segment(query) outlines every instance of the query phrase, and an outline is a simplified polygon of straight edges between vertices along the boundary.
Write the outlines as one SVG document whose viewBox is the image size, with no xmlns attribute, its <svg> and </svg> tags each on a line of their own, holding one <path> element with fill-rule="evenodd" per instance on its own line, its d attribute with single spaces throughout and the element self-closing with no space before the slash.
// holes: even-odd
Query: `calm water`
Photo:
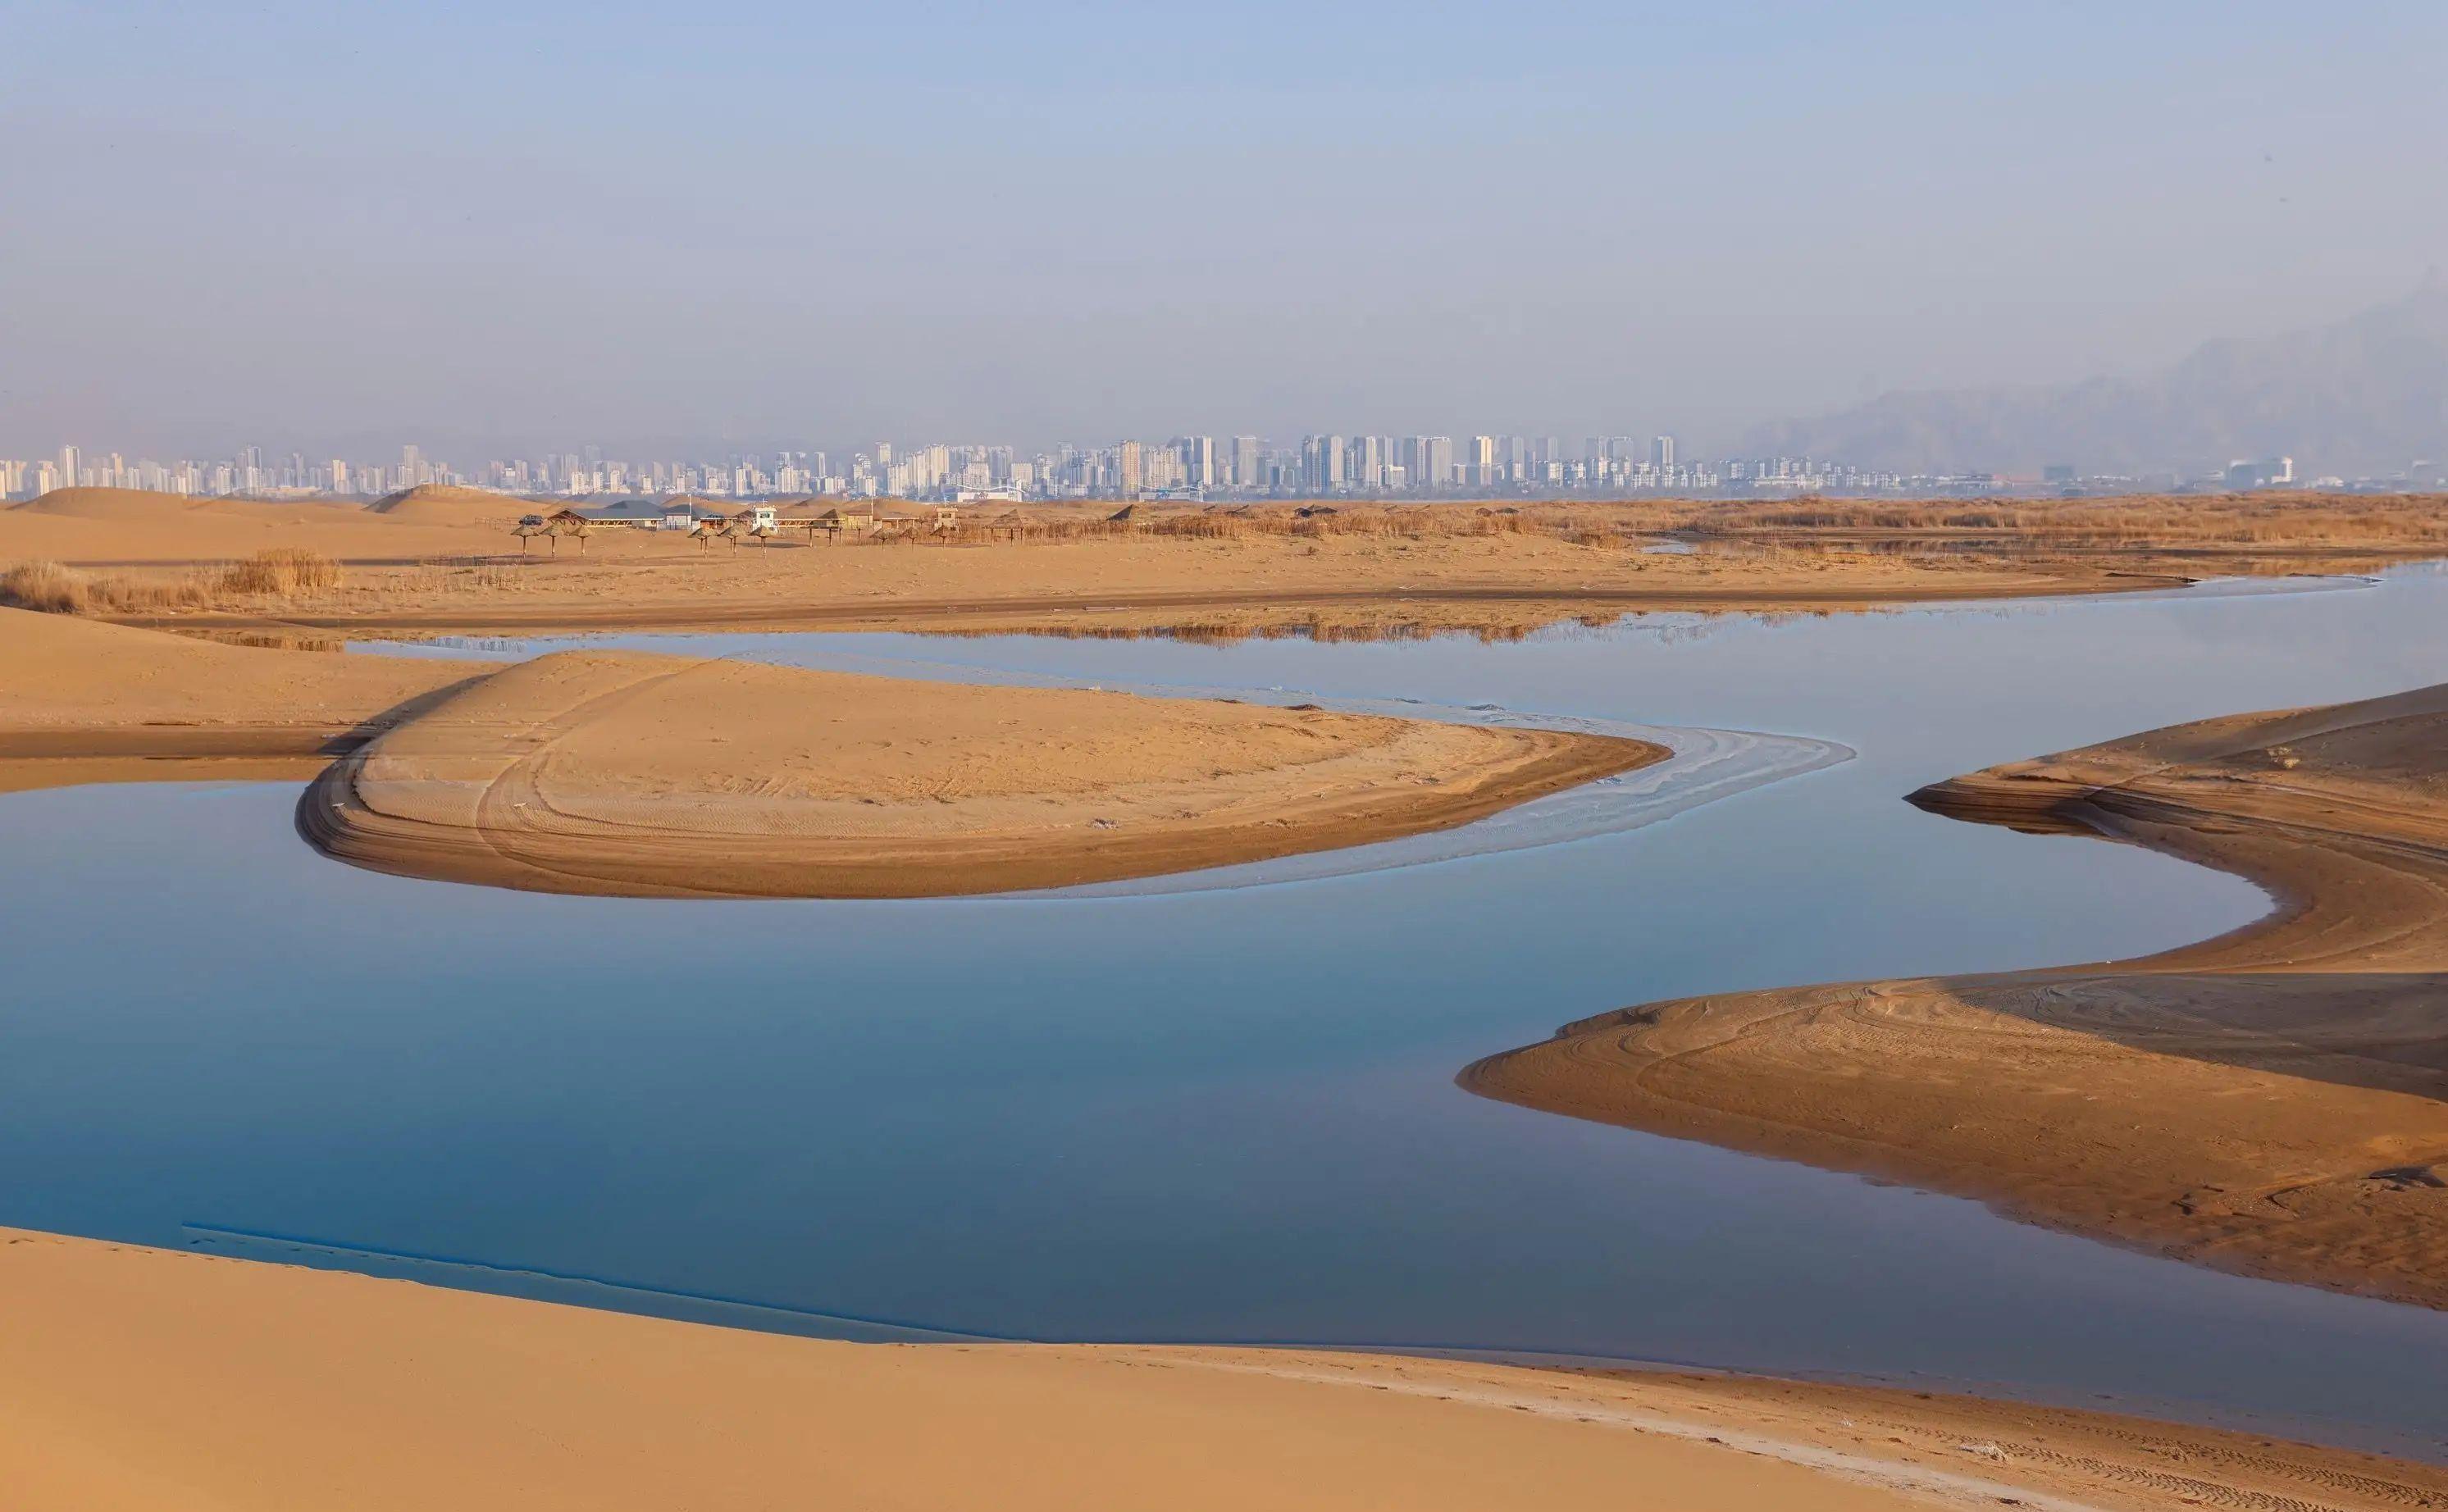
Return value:
<svg viewBox="0 0 2448 1512">
<path fill-rule="evenodd" d="M 964 667 L 1121 684 L 1293 690 L 1808 735 L 1860 755 L 1624 834 L 1375 873 L 1234 890 L 1087 900 L 690 903 L 544 897 L 391 879 L 320 860 L 293 837 L 289 787 L 113 787 L 0 797 L 0 1223 L 317 1262 L 762 1326 L 870 1336 L 909 1329 L 1038 1338 L 1305 1341 L 1551 1351 L 1979 1385 L 2448 1453 L 2448 1316 L 2207 1273 L 2006 1222 L 1966 1203 L 1484 1102 L 1450 1083 L 1465 1062 L 1626 1002 L 1742 986 L 2092 959 L 2171 945 L 2244 922 L 2262 903 L 2244 884 L 2126 848 L 1946 822 L 1898 801 L 1927 779 L 2213 712 L 2357 697 L 2448 679 L 2448 578 L 2410 571 L 2364 591 L 1932 611 L 1795 622 L 1656 621 L 1492 646 L 1463 639 L 1358 645 L 730 637 L 627 642 L 941 673 Z"/>
</svg>

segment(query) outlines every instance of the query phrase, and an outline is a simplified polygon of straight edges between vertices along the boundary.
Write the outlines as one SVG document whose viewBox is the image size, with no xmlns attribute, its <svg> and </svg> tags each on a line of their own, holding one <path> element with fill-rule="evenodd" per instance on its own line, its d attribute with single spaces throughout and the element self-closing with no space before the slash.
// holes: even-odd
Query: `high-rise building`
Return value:
<svg viewBox="0 0 2448 1512">
<path fill-rule="evenodd" d="M 1141 445 L 1138 441 L 1125 440 L 1117 448 L 1118 491 L 1125 498 L 1135 497 L 1142 488 L 1143 473 Z"/>
<path fill-rule="evenodd" d="M 57 486 L 65 488 L 78 487 L 81 483 L 79 449 L 72 445 L 66 445 L 61 448 L 60 460 L 60 476 L 63 481 Z"/>
<path fill-rule="evenodd" d="M 1354 437 L 1349 446 L 1348 476 L 1350 486 L 1360 490 L 1375 490 L 1382 488 L 1387 461 L 1385 438 L 1373 435 Z"/>
<path fill-rule="evenodd" d="M 1658 434 L 1653 440 L 1651 461 L 1653 466 L 1661 470 L 1670 469 L 1675 466 L 1675 438 L 1670 434 Z"/>
<path fill-rule="evenodd" d="M 1244 488 L 1257 488 L 1265 483 L 1261 469 L 1259 438 L 1253 435 L 1241 435 L 1234 437 L 1232 450 L 1233 484 Z"/>
<path fill-rule="evenodd" d="M 1486 488 L 1496 481 L 1496 439 L 1491 435 L 1479 435 L 1473 437 L 1470 443 L 1467 482 L 1474 488 Z"/>
<path fill-rule="evenodd" d="M 1174 444 L 1176 454 L 1179 461 L 1185 482 L 1194 488 L 1206 488 L 1216 486 L 1214 442 L 1213 436 L 1184 436 L 1176 439 Z"/>
</svg>

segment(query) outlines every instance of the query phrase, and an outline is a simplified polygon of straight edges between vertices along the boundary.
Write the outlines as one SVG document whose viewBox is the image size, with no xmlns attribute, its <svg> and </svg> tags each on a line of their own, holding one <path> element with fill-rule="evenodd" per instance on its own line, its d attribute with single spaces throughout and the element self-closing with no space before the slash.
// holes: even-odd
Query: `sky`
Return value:
<svg viewBox="0 0 2448 1512">
<path fill-rule="evenodd" d="M 171 5 L 0 0 L 0 456 L 86 449 L 220 456 L 239 446 L 483 456 L 601 446 L 638 456 L 894 439 L 1054 444 L 1181 433 L 1728 434 L 1753 421 L 1840 407 L 1888 389 L 2058 380 L 2173 361 L 2200 340 L 2320 324 L 2407 292 L 2447 256 L 2447 5 L 2408 3 L 1623 4 L 889 4 Z"/>
</svg>

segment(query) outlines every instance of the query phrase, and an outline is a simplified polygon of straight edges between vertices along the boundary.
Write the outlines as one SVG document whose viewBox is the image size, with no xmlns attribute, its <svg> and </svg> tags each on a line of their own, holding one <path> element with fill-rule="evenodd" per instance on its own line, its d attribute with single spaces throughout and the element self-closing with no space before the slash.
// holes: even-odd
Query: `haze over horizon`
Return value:
<svg viewBox="0 0 2448 1512">
<path fill-rule="evenodd" d="M 1941 6 L 1632 8 L 1597 19 L 1541 3 L 1503 10 L 1264 4 L 1195 17 L 1090 4 L 1051 16 L 950 4 L 816 16 L 776 8 L 430 7 L 411 17 L 276 5 L 238 13 L 41 2 L 7 21 L 0 221 L 0 452 L 45 453 L 67 440 L 177 454 L 255 444 L 313 449 L 839 444 L 894 435 L 1048 443 L 1193 431 L 1679 432 L 1696 447 L 1893 391 L 2053 383 L 2171 365 L 2204 341 L 2319 327 L 2407 294 L 2448 249 L 2448 201 L 2430 192 L 2448 10 L 2417 5 L 2058 7 L 2040 16 L 1965 15 Z"/>
</svg>

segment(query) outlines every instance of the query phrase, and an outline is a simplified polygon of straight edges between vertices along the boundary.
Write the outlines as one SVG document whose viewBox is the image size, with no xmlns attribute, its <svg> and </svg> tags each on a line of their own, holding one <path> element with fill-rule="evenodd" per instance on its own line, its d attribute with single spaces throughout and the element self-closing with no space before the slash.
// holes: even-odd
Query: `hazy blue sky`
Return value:
<svg viewBox="0 0 2448 1512">
<path fill-rule="evenodd" d="M 0 455 L 85 446 L 220 451 L 235 446 L 552 445 L 942 437 L 1044 442 L 1195 431 L 1680 431 L 1693 437 L 1900 386 L 2065 377 L 2173 358 L 2201 337 L 2311 324 L 2403 292 L 2448 252 L 2447 5 L 2340 3 L 1462 5 L 1316 0 L 1295 5 L 173 5 L 0 1 Z"/>
</svg>

